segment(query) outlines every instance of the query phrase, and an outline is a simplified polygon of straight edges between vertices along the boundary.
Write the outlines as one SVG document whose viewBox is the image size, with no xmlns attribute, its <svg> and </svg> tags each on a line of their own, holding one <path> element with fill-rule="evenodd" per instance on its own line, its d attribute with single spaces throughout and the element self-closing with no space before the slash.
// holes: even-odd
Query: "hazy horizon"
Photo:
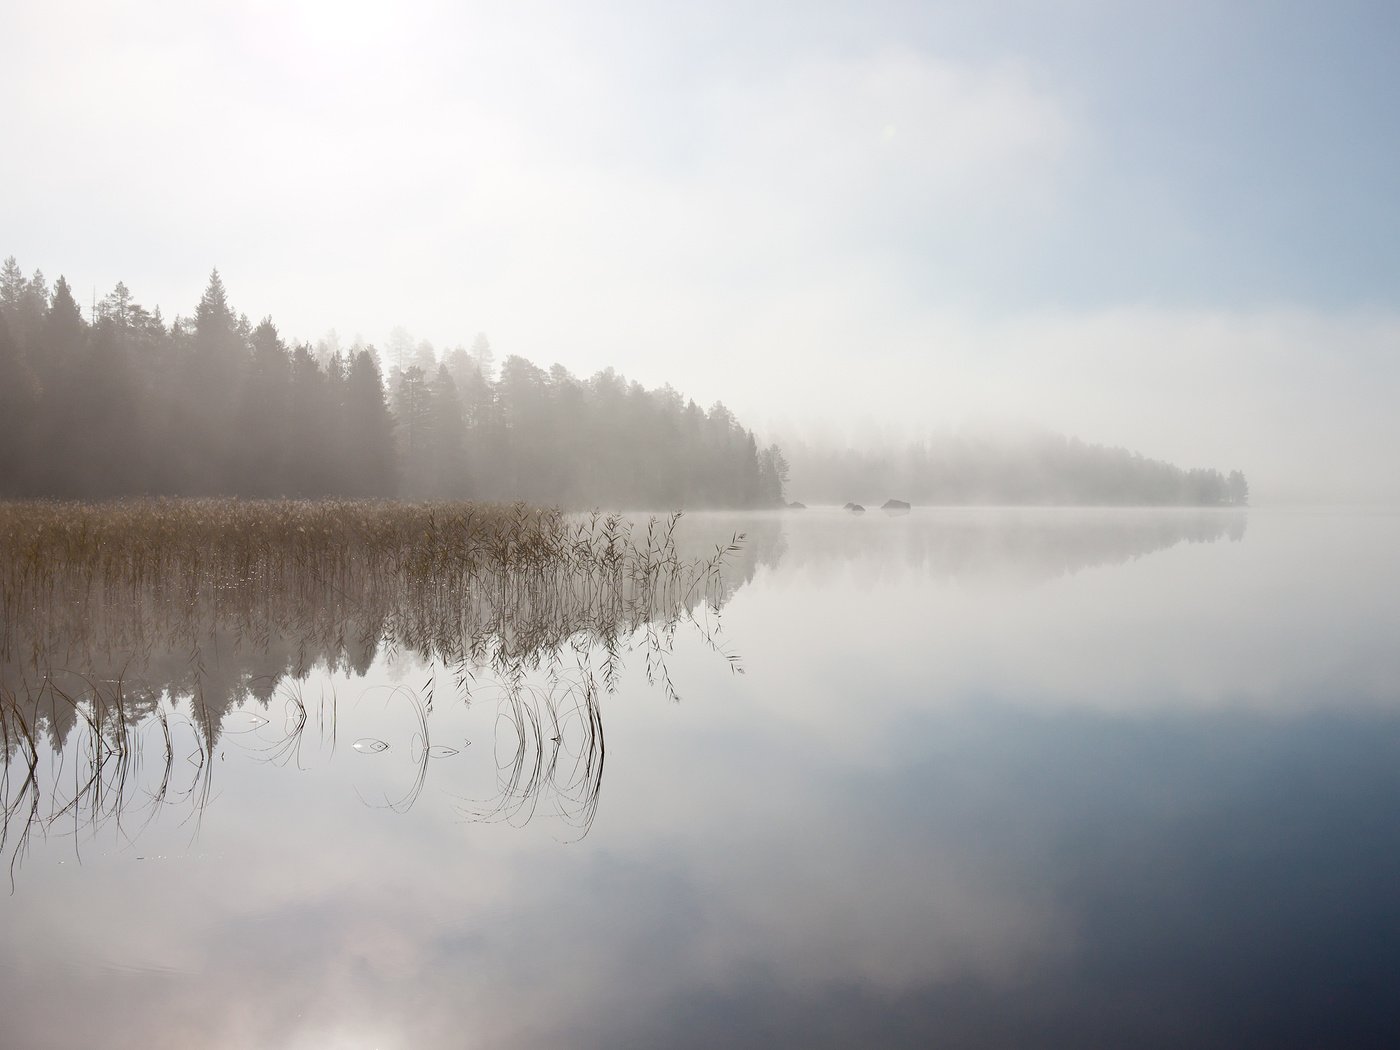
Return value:
<svg viewBox="0 0 1400 1050">
<path fill-rule="evenodd" d="M 611 366 L 652 388 L 668 382 L 703 405 L 720 399 L 765 439 L 897 440 L 988 421 L 1045 428 L 1184 465 L 1243 469 L 1258 502 L 1400 500 L 1386 457 L 1400 439 L 1392 404 L 1400 387 L 1400 218 L 1390 204 L 1400 164 L 1390 44 L 1400 15 L 1375 4 L 1260 10 L 1185 2 L 1158 11 L 1084 2 L 1055 8 L 1004 2 L 993 13 L 929 4 L 719 6 L 661 13 L 644 5 L 243 5 L 236 10 L 155 2 L 131 11 L 91 3 L 10 8 L 0 18 L 0 53 L 14 93 L 0 120 L 12 160 L 0 209 L 0 252 L 70 283 L 84 309 L 120 281 L 167 318 L 191 314 L 214 266 L 238 311 L 272 318 L 290 340 L 386 343 L 396 325 L 444 350 L 486 332 L 495 350 L 587 376 Z"/>
</svg>

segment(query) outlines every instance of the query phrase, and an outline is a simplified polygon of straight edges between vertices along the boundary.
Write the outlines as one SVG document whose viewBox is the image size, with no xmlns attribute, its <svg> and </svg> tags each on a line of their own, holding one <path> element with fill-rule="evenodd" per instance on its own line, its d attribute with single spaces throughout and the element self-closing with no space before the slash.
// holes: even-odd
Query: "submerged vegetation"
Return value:
<svg viewBox="0 0 1400 1050">
<path fill-rule="evenodd" d="M 736 670 L 715 639 L 726 590 L 721 571 L 743 541 L 736 535 L 701 557 L 684 557 L 675 538 L 679 515 L 642 522 L 512 506 L 344 501 L 156 500 L 99 505 L 45 502 L 0 503 L 0 732 L 5 758 L 1 839 L 17 861 L 29 836 L 65 820 L 91 829 L 178 803 L 199 812 L 210 797 L 209 779 L 228 719 L 252 701 L 266 710 L 278 700 L 287 714 L 279 737 L 261 738 L 270 759 L 298 754 L 310 726 L 334 747 L 338 702 L 333 693 L 307 696 L 311 672 L 358 678 L 382 655 L 422 670 L 422 684 L 394 688 L 394 705 L 420 727 L 408 757 L 418 772 L 403 791 L 382 801 L 393 809 L 410 806 L 425 784 L 429 759 L 456 751 L 431 741 L 429 713 L 449 698 L 489 698 L 513 733 L 494 796 L 463 805 L 471 819 L 526 819 L 543 798 L 586 831 L 601 786 L 603 737 L 600 697 L 616 688 L 627 653 L 641 653 L 646 678 L 676 699 L 666 660 L 681 624 L 692 624 Z"/>
</svg>

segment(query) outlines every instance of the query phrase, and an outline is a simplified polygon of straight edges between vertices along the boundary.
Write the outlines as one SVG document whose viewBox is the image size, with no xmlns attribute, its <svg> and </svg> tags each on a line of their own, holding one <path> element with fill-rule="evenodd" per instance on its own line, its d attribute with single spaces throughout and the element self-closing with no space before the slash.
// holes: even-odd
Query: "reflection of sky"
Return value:
<svg viewBox="0 0 1400 1050">
<path fill-rule="evenodd" d="M 201 829 L 161 819 L 133 845 L 89 843 L 78 867 L 71 842 L 56 834 L 36 845 L 3 909 L 0 1001 L 12 1046 L 174 1046 L 1259 1045 L 1389 1045 L 1399 1034 L 1381 1002 L 1400 968 L 1397 681 L 1394 655 L 1397 567 L 1391 518 L 1253 514 L 1244 542 L 1186 543 L 1066 574 L 886 572 L 908 546 L 885 542 L 919 518 L 850 522 L 872 541 L 833 558 L 803 544 L 815 518 L 787 530 L 787 554 L 734 594 L 723 623 L 746 674 L 688 640 L 671 663 L 682 701 L 672 705 L 630 664 L 619 694 L 606 698 L 607 767 L 598 819 L 583 841 L 542 812 L 524 829 L 461 822 L 456 798 L 490 787 L 494 705 L 484 696 L 465 712 L 437 697 L 433 740 L 474 742 L 433 769 L 420 802 L 403 815 L 360 802 L 401 790 L 411 728 L 384 715 L 392 684 L 416 684 L 421 668 L 377 665 L 369 678 L 306 683 L 306 693 L 334 684 L 341 718 L 334 758 L 311 742 L 298 765 L 257 764 L 235 733 L 226 735 Z M 390 752 L 370 757 L 348 749 L 358 735 L 392 738 Z"/>
</svg>

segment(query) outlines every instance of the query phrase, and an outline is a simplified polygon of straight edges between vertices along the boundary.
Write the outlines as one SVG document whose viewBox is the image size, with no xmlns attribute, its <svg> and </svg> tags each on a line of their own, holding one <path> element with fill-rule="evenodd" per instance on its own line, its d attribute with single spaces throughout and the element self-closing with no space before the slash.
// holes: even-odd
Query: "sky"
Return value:
<svg viewBox="0 0 1400 1050">
<path fill-rule="evenodd" d="M 85 304 L 123 280 L 143 305 L 189 315 L 216 266 L 236 307 L 293 339 L 385 342 L 396 325 L 445 349 L 486 332 L 495 350 L 588 375 L 610 365 L 651 387 L 668 382 L 704 405 L 721 399 L 764 438 L 892 441 L 987 422 L 1042 426 L 1187 465 L 1245 470 L 1258 501 L 1400 501 L 1400 474 L 1388 462 L 1400 442 L 1400 107 L 1400 6 L 1341 2 L 999 3 L 632 3 L 62 2 L 0 1 L 0 61 L 7 104 L 0 108 L 0 255 L 70 281 Z"/>
</svg>

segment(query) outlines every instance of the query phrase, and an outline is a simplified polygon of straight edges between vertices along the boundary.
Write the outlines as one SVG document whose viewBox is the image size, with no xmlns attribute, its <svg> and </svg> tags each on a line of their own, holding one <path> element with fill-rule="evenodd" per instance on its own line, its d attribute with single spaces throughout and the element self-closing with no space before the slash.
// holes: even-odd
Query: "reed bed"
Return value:
<svg viewBox="0 0 1400 1050">
<path fill-rule="evenodd" d="M 480 659 L 487 651 L 508 662 L 529 660 L 582 632 L 603 638 L 625 635 L 712 596 L 726 548 L 708 558 L 682 559 L 673 537 L 679 515 L 649 521 L 644 531 L 620 515 L 580 517 L 522 505 L 356 501 L 151 500 L 101 504 L 31 502 L 0 504 L 0 662 L 24 658 L 26 650 L 54 653 L 141 648 L 150 639 L 194 646 L 200 629 L 216 623 L 251 638 L 294 635 L 314 649 L 356 653 L 385 641 L 447 660 Z"/>
<path fill-rule="evenodd" d="M 297 575 L 333 579 L 348 571 L 473 576 L 485 570 L 533 575 L 562 568 L 615 569 L 646 553 L 630 544 L 611 518 L 580 525 L 553 508 L 461 503 L 404 503 L 392 501 L 310 501 L 178 500 L 160 499 L 97 504 L 36 501 L 0 503 L 0 583 L 8 588 L 45 583 L 59 574 L 85 573 L 139 585 L 171 575 L 229 586 L 252 580 Z"/>
<path fill-rule="evenodd" d="M 519 739 L 514 754 L 505 756 L 500 796 L 470 810 L 470 819 L 524 820 L 546 794 L 585 831 L 596 808 L 604 761 L 600 694 L 612 690 L 626 652 L 644 651 L 646 677 L 676 698 L 664 661 L 681 622 L 696 623 L 713 646 L 711 618 L 727 596 L 720 569 L 739 548 L 740 536 L 702 556 L 682 558 L 675 538 L 679 514 L 638 523 L 619 515 L 576 516 L 520 505 L 354 501 L 140 500 L 103 504 L 40 502 L 0 503 L 0 741 L 5 761 L 0 786 L 0 854 L 17 863 L 31 835 L 68 823 L 93 831 L 142 811 L 147 819 L 177 801 L 203 812 L 222 717 L 264 681 L 272 692 L 294 690 L 316 665 L 363 674 L 379 653 L 405 651 L 455 670 L 457 687 L 494 698 Z M 561 721 L 585 727 L 576 751 L 565 754 Z M 85 770 L 67 792 L 57 789 L 56 769 Z M 298 748 L 304 720 L 282 747 Z M 431 679 L 421 699 L 432 708 Z"/>
</svg>

